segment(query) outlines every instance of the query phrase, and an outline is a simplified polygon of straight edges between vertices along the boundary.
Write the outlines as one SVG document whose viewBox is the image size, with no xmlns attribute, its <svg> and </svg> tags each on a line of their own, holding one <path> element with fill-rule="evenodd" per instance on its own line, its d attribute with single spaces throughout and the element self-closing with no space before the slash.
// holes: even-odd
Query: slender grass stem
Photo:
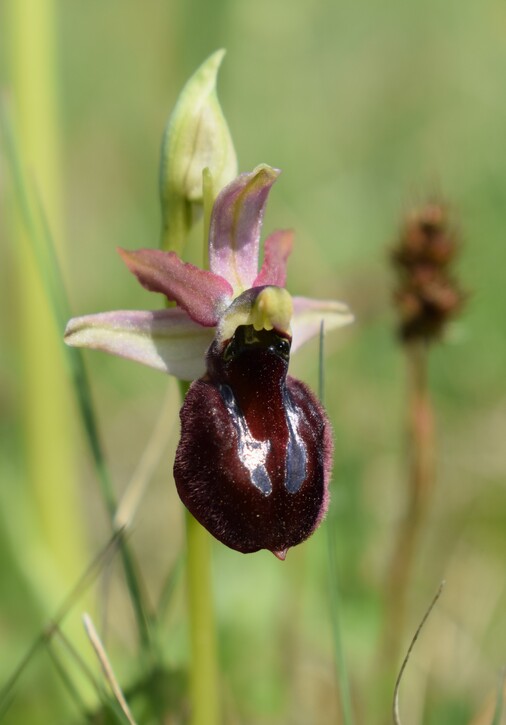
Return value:
<svg viewBox="0 0 506 725">
<path fill-rule="evenodd" d="M 399 698 L 400 686 L 404 672 L 409 661 L 414 646 L 424 627 L 426 622 L 442 593 L 445 583 L 446 582 L 442 581 L 434 597 L 417 628 L 408 648 L 407 652 L 403 661 L 395 684 L 392 710 L 392 714 L 394 725 L 402 725 L 399 710 Z"/>
<path fill-rule="evenodd" d="M 86 612 L 83 616 L 83 623 L 91 644 L 100 663 L 103 674 L 109 686 L 115 700 L 119 706 L 124 718 L 129 725 L 136 725 L 136 724 L 114 672 L 108 656 L 92 621 L 89 615 Z"/>
<path fill-rule="evenodd" d="M 73 701 L 83 721 L 85 721 L 86 715 L 86 705 L 79 691 L 68 670 L 60 660 L 50 641 L 47 645 L 46 650 L 51 660 L 53 665 L 70 697 Z"/>
<path fill-rule="evenodd" d="M 219 715 L 219 698 L 217 652 L 211 576 L 211 538 L 207 531 L 198 523 L 190 513 L 186 512 L 187 580 L 191 645 L 190 689 L 191 705 L 191 725 L 219 725 L 221 721 Z"/>
<path fill-rule="evenodd" d="M 328 561 L 328 571 L 330 595 L 332 629 L 335 661 L 337 674 L 343 725 L 354 725 L 353 712 L 351 698 L 351 692 L 346 660 L 344 653 L 341 631 L 341 623 L 340 619 L 341 605 L 340 590 L 338 576 L 338 566 L 336 554 L 335 528 L 331 517 L 326 524 Z"/>
<path fill-rule="evenodd" d="M 67 658 L 71 660 L 75 667 L 80 670 L 86 679 L 87 683 L 99 696 L 103 694 L 100 684 L 96 678 L 89 665 L 80 652 L 63 632 L 61 626 L 55 626 L 54 630 L 53 639 L 48 641 L 48 645 L 55 643 L 57 639 L 62 649 L 66 651 Z"/>
<path fill-rule="evenodd" d="M 25 177 L 13 130 L 3 104 L 0 108 L 0 127 L 4 138 L 8 161 L 18 205 L 25 228 L 52 310 L 58 329 L 63 330 L 70 315 L 65 289 L 49 228 L 39 201 L 30 190 Z M 99 481 L 101 493 L 114 531 L 114 519 L 116 512 L 116 502 L 114 490 L 104 455 L 93 406 L 91 391 L 81 351 L 77 348 L 64 347 L 65 355 L 71 377 L 80 415 Z M 142 643 L 147 648 L 150 641 L 149 625 L 144 606 L 142 593 L 133 558 L 124 538 L 124 531 L 118 531 L 119 543 L 127 585 L 132 601 Z"/>
<path fill-rule="evenodd" d="M 61 605 L 49 624 L 37 636 L 18 665 L 14 670 L 8 680 L 0 690 L 0 719 L 8 707 L 14 696 L 14 687 L 37 651 L 46 644 L 55 634 L 60 632 L 60 625 L 77 599 L 81 597 L 95 579 L 104 564 L 116 549 L 118 542 L 118 535 L 114 535 L 91 562 Z"/>
<path fill-rule="evenodd" d="M 167 393 L 151 435 L 135 470 L 123 493 L 115 515 L 115 528 L 130 528 L 152 479 L 156 468 L 163 456 L 169 440 L 172 436 L 178 421 L 174 414 L 179 396 L 178 389 L 173 378 L 170 378 Z"/>
<path fill-rule="evenodd" d="M 331 618 L 335 662 L 343 725 L 354 725 L 350 685 L 345 655 L 342 642 L 340 617 L 341 605 L 340 590 L 338 576 L 338 566 L 336 554 L 335 527 L 333 517 L 329 517 L 326 522 L 328 577 L 330 598 Z M 324 325 L 322 320 L 320 328 L 318 394 L 323 405 L 325 384 L 324 353 Z"/>
<path fill-rule="evenodd" d="M 184 562 L 183 554 L 179 554 L 169 571 L 163 584 L 158 602 L 157 610 L 158 622 L 162 621 L 166 615 L 169 608 L 174 598 L 174 594 L 183 574 Z"/>
</svg>

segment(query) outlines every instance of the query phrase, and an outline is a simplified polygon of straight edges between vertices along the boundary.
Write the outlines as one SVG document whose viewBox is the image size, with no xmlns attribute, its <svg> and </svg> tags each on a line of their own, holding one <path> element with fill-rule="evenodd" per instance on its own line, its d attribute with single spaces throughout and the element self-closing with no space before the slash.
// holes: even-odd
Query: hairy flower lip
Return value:
<svg viewBox="0 0 506 725">
<path fill-rule="evenodd" d="M 247 355 L 273 355 L 283 360 L 287 368 L 291 346 L 291 338 L 284 333 L 279 333 L 274 330 L 257 330 L 251 325 L 241 325 L 234 333 L 233 337 L 223 343 L 215 341 L 206 358 L 208 362 L 214 353 L 220 354 L 226 364 L 235 364 Z"/>
<path fill-rule="evenodd" d="M 235 377 L 229 378 L 219 354 L 213 353 L 210 378 L 196 380 L 190 388 L 181 411 L 182 434 L 174 466 L 174 474 L 178 492 L 183 502 L 199 522 L 224 544 L 242 553 L 250 553 L 267 548 L 283 561 L 289 548 L 300 544 L 311 535 L 325 515 L 329 500 L 328 488 L 333 448 L 330 425 L 323 408 L 307 386 L 285 374 L 287 365 L 281 366 L 276 362 L 277 376 L 267 372 L 271 365 L 268 357 L 262 357 L 265 371 L 253 367 L 245 378 L 237 368 Z M 292 478 L 291 467 L 296 462 L 301 443 L 304 461 L 302 470 L 298 465 Z M 265 383 L 272 392 L 265 398 Z M 289 399 L 291 414 L 285 407 Z"/>
</svg>

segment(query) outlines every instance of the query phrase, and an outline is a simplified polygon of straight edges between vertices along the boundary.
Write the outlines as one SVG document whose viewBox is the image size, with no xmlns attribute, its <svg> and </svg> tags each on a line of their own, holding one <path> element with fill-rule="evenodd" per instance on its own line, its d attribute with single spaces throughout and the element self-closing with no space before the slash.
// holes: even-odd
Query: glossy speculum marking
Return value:
<svg viewBox="0 0 506 725">
<path fill-rule="evenodd" d="M 237 454 L 241 462 L 249 472 L 251 484 L 266 496 L 272 494 L 272 482 L 266 467 L 267 457 L 271 446 L 270 441 L 255 440 L 249 429 L 248 424 L 236 400 L 232 389 L 227 385 L 219 384 L 218 388 L 237 435 Z"/>
<path fill-rule="evenodd" d="M 266 548 L 283 557 L 287 549 L 306 539 L 317 526 L 325 512 L 328 502 L 327 488 L 332 452 L 330 429 L 326 415 L 313 393 L 301 382 L 287 376 L 290 348 L 289 338 L 274 331 L 256 330 L 251 326 L 241 326 L 227 343 L 213 342 L 207 356 L 207 375 L 191 385 L 181 412 L 182 432 L 174 467 L 175 480 L 181 498 L 192 514 L 218 539 L 232 548 L 246 553 Z"/>
</svg>

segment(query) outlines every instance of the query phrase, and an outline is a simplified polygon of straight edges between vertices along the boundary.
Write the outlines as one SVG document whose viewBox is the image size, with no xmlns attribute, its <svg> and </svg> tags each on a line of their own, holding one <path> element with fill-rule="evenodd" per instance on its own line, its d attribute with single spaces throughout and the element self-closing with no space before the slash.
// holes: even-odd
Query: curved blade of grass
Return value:
<svg viewBox="0 0 506 725">
<path fill-rule="evenodd" d="M 333 517 L 329 516 L 325 524 L 327 539 L 327 555 L 330 602 L 335 664 L 337 677 L 337 686 L 340 698 L 343 725 L 353 725 L 353 713 L 352 709 L 350 685 L 346 661 L 343 648 L 340 619 L 341 604 L 338 574 L 338 566 L 336 554 L 336 543 L 335 528 L 332 521 Z M 324 322 L 322 321 L 320 326 L 319 347 L 319 360 L 318 393 L 320 401 L 324 405 L 324 376 L 325 372 L 324 365 Z"/>
<path fill-rule="evenodd" d="M 65 634 L 59 626 L 55 629 L 53 638 L 48 644 L 53 643 L 57 637 L 63 649 L 66 650 L 68 657 L 72 659 L 75 664 L 85 676 L 88 681 L 96 692 L 100 693 L 100 685 L 93 673 L 89 665 L 79 651 Z"/>
<path fill-rule="evenodd" d="M 50 641 L 47 645 L 46 650 L 52 663 L 71 699 L 76 704 L 79 714 L 84 722 L 86 719 L 86 706 L 84 701 L 68 670 L 63 664 L 54 649 Z"/>
<path fill-rule="evenodd" d="M 402 678 L 414 646 L 424 626 L 434 607 L 441 595 L 446 581 L 442 581 L 433 599 L 423 617 L 412 639 L 400 669 L 396 682 L 394 690 L 393 707 L 393 719 L 394 725 L 402 725 L 399 710 L 399 691 Z"/>
<path fill-rule="evenodd" d="M 51 304 L 58 329 L 63 330 L 67 321 L 71 316 L 67 297 L 52 238 L 38 195 L 33 193 L 26 182 L 24 171 L 14 132 L 3 99 L 0 105 L 0 129 L 4 142 L 8 167 L 12 178 L 15 195 L 45 289 Z M 87 377 L 81 349 L 64 346 L 65 354 L 78 404 L 78 408 L 99 481 L 101 492 L 113 529 L 116 510 L 116 502 L 112 483 L 105 460 L 93 406 L 90 386 Z M 150 638 L 150 628 L 143 601 L 142 593 L 133 557 L 123 537 L 123 530 L 120 529 L 120 548 L 127 586 L 131 598 L 142 643 L 145 648 L 149 648 Z"/>
<path fill-rule="evenodd" d="M 173 378 L 169 378 L 169 385 L 157 420 L 136 468 L 122 495 L 117 508 L 114 520 L 115 528 L 129 528 L 138 510 L 146 491 L 152 480 L 154 473 L 164 454 L 178 421 L 173 412 L 177 407 L 179 401 L 177 387 Z"/>
<path fill-rule="evenodd" d="M 180 581 L 184 568 L 184 558 L 181 552 L 171 567 L 167 575 L 161 591 L 158 603 L 157 610 L 158 621 L 163 620 L 172 601 L 176 588 Z"/>
<path fill-rule="evenodd" d="M 60 625 L 74 604 L 93 582 L 104 564 L 114 553 L 120 541 L 120 532 L 112 536 L 112 537 L 91 562 L 86 570 L 77 582 L 75 586 L 62 603 L 52 620 L 39 634 L 35 639 L 8 680 L 0 691 L 0 719 L 7 710 L 14 697 L 14 687 L 38 650 L 48 642 L 59 630 Z"/>
<path fill-rule="evenodd" d="M 83 616 L 83 623 L 91 644 L 101 665 L 104 676 L 114 696 L 122 711 L 124 718 L 131 725 L 136 725 L 133 717 L 116 677 L 104 647 L 97 632 L 90 616 L 86 612 Z"/>
</svg>

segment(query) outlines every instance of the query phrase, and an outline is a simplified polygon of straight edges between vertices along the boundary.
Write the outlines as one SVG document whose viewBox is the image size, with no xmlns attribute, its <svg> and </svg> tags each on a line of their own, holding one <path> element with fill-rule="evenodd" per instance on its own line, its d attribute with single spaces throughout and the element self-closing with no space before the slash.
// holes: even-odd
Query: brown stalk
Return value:
<svg viewBox="0 0 506 725">
<path fill-rule="evenodd" d="M 434 429 L 434 418 L 428 383 L 428 346 L 424 340 L 415 340 L 405 346 L 408 374 L 408 388 L 409 404 L 407 427 L 408 439 L 409 475 L 408 497 L 406 511 L 398 529 L 387 577 L 386 618 L 382 665 L 388 662 L 392 667 L 396 667 L 404 628 L 408 587 L 421 530 L 425 521 L 434 485 L 435 460 Z"/>
<path fill-rule="evenodd" d="M 449 322 L 461 311 L 465 297 L 452 268 L 460 250 L 460 243 L 456 229 L 450 222 L 447 208 L 439 202 L 430 202 L 408 215 L 400 231 L 397 243 L 391 254 L 391 260 L 396 273 L 394 300 L 398 315 L 398 337 L 405 355 L 407 370 L 407 435 L 406 446 L 408 467 L 405 510 L 396 532 L 392 557 L 387 571 L 385 600 L 386 608 L 385 625 L 379 660 L 380 671 L 391 676 L 397 666 L 404 629 L 411 572 L 433 492 L 435 475 L 435 441 L 434 416 L 428 382 L 429 354 L 432 345 L 440 341 Z"/>
</svg>

